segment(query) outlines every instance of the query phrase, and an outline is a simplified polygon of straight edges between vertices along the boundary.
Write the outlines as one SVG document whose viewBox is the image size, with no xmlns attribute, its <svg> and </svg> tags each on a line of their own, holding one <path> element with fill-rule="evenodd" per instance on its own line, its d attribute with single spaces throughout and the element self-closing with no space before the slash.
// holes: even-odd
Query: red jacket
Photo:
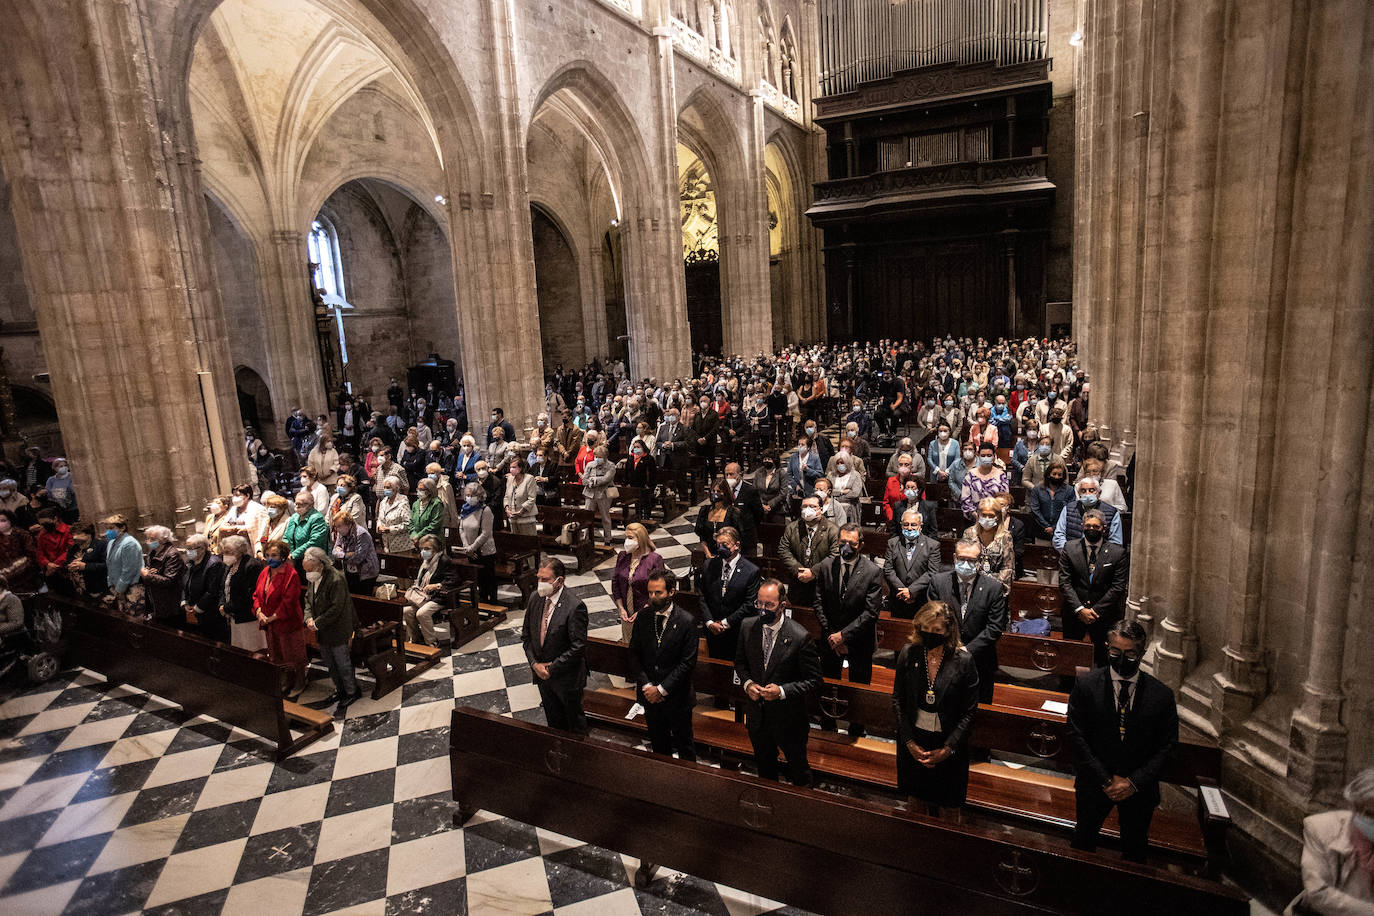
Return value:
<svg viewBox="0 0 1374 916">
<path fill-rule="evenodd" d="M 893 506 L 897 503 L 905 500 L 903 481 L 898 475 L 891 475 L 887 479 L 883 497 L 884 516 L 890 523 L 893 519 L 894 514 Z M 917 479 L 913 476 L 908 479 L 914 483 Z"/>
<path fill-rule="evenodd" d="M 44 571 L 49 564 L 61 566 L 66 564 L 69 552 L 73 542 L 69 525 L 59 522 L 54 530 L 41 529 L 36 538 L 36 557 L 39 565 Z"/>
<path fill-rule="evenodd" d="M 299 576 L 290 561 L 286 561 L 278 569 L 275 577 L 270 575 L 271 569 L 265 566 L 259 576 L 253 597 L 254 609 L 269 617 L 279 617 L 276 621 L 268 626 L 284 632 L 292 632 L 303 629 L 302 590 Z"/>
</svg>

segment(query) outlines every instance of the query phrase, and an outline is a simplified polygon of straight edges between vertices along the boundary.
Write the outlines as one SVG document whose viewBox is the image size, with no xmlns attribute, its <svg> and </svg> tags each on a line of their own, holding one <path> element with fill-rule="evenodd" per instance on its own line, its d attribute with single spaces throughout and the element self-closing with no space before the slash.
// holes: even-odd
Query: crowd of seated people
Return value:
<svg viewBox="0 0 1374 916">
<path fill-rule="evenodd" d="M 603 544 L 618 553 L 612 583 L 623 643 L 644 649 L 643 670 L 654 671 L 678 588 L 645 527 L 668 494 L 701 501 L 693 522 L 705 556 L 692 575 L 709 654 L 736 663 L 762 775 L 777 775 L 776 750 L 783 747 L 793 781 L 807 782 L 801 700 L 826 677 L 869 680 L 879 613 L 914 620 L 912 642 L 896 657 L 901 790 L 937 808 L 958 807 L 967 776 L 969 716 L 991 695 L 998 637 L 1010 627 L 1007 598 L 1029 544 L 1058 549 L 1063 632 L 1092 640 L 1102 672 L 1137 685 L 1144 635 L 1124 615 L 1131 467 L 1118 467 L 1087 422 L 1090 387 L 1070 341 L 944 340 L 783 348 L 778 354 L 702 360 L 694 378 L 631 380 L 620 363 L 552 373 L 534 426 L 518 431 L 497 405 L 475 429 L 461 394 L 389 392 L 385 412 L 347 395 L 333 416 L 292 411 L 283 430 L 292 447 L 277 465 L 296 472 L 265 474 L 209 501 L 203 522 L 179 544 L 170 529 L 154 525 L 137 535 L 118 514 L 67 533 L 65 546 L 38 542 L 53 531 L 38 518 L 31 533 L 0 504 L 0 571 L 21 591 L 15 557 L 31 557 L 32 582 L 96 596 L 125 612 L 271 656 L 304 688 L 309 628 L 333 679 L 338 715 L 359 693 L 347 652 L 352 595 L 371 595 L 385 555 L 418 557 L 419 573 L 403 594 L 408 639 L 438 644 L 434 618 L 457 587 L 454 564 L 473 566 L 480 600 L 498 602 L 499 537 L 537 534 L 547 507 L 566 505 L 571 484 Z M 559 667 L 586 642 L 586 607 L 567 591 L 558 544 L 544 543 L 536 587 L 525 605 L 525 644 L 550 724 L 584 731 L 580 695 L 586 675 Z M 1096 740 L 1106 714 L 1071 701 L 1087 773 L 1112 771 L 1094 790 L 1092 814 L 1135 797 L 1158 800 L 1153 785 L 1124 786 Z M 691 744 L 680 684 L 654 683 L 648 674 L 636 687 L 654 722 L 655 746 L 679 751 Z M 789 618 L 787 607 L 814 607 L 822 635 L 814 641 Z M 264 445 L 249 429 L 245 448 L 261 473 Z M 1153 688 L 1113 702 L 1124 707 L 1158 698 Z M 941 530 L 953 544 L 953 563 L 942 560 Z M 633 507 L 615 492 L 621 485 L 641 494 Z M 1163 738 L 1136 756 L 1168 753 Z M 671 718 L 660 720 L 656 708 L 671 697 Z"/>
</svg>

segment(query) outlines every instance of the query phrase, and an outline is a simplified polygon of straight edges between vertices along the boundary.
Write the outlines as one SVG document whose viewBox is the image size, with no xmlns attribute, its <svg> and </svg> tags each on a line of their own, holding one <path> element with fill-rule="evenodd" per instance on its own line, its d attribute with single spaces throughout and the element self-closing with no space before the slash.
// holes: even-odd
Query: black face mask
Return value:
<svg viewBox="0 0 1374 916">
<path fill-rule="evenodd" d="M 919 634 L 922 646 L 927 649 L 933 649 L 943 645 L 946 639 L 944 635 L 927 631 L 919 631 Z"/>
<path fill-rule="evenodd" d="M 1108 659 L 1110 667 L 1119 675 L 1124 678 L 1129 678 L 1135 675 L 1139 670 L 1141 663 L 1141 659 L 1133 659 L 1123 655 L 1113 654 L 1109 654 Z"/>
<path fill-rule="evenodd" d="M 650 608 L 656 612 L 661 611 L 667 608 L 671 605 L 672 601 L 671 597 L 665 597 L 661 598 L 650 598 L 648 602 Z"/>
<path fill-rule="evenodd" d="M 717 556 L 723 559 L 729 559 L 733 554 L 733 549 L 726 545 L 718 543 L 715 548 L 716 557 Z"/>
<path fill-rule="evenodd" d="M 1103 534 L 1100 530 L 1084 530 L 1084 539 L 1090 544 L 1095 545 L 1102 541 Z"/>
<path fill-rule="evenodd" d="M 777 614 L 777 610 L 755 607 L 763 624 L 771 624 L 775 621 Z"/>
<path fill-rule="evenodd" d="M 843 559 L 848 560 L 853 559 L 857 553 L 857 549 L 854 545 L 847 543 L 843 543 L 840 547 L 840 555 Z"/>
</svg>

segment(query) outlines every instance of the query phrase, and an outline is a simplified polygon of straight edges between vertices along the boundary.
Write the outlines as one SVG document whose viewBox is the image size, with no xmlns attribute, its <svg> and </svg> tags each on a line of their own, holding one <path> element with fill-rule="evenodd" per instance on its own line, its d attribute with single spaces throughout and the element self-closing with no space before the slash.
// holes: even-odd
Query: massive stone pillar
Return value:
<svg viewBox="0 0 1374 916">
<path fill-rule="evenodd" d="M 745 114 L 747 119 L 740 133 L 744 157 L 740 174 L 728 176 L 713 175 L 718 188 L 729 191 L 724 195 L 718 194 L 717 206 L 726 235 L 720 239 L 722 310 L 724 322 L 723 353 L 751 355 L 759 351 L 772 352 L 773 334 L 769 274 L 769 240 L 765 167 L 764 102 L 761 91 L 754 89 L 748 94 Z"/>
<path fill-rule="evenodd" d="M 184 186 L 195 167 L 189 146 L 171 142 L 161 129 L 164 114 L 145 20 L 134 4 L 73 0 L 12 4 L 0 41 L 0 115 L 0 161 L 11 186 L 24 268 L 34 304 L 64 436 L 81 482 L 82 508 L 90 516 L 118 510 L 143 523 L 186 523 L 201 513 L 205 498 L 247 475 L 241 439 L 228 433 L 238 422 L 222 324 L 211 321 L 218 299 L 203 283 L 203 242 L 192 242 L 190 234 L 204 231 L 204 219 L 176 208 L 200 191 Z"/>
<path fill-rule="evenodd" d="M 1331 803 L 1348 772 L 1374 758 L 1374 723 L 1360 712 L 1374 702 L 1374 675 L 1368 665 L 1374 508 L 1369 431 L 1374 388 L 1374 122 L 1374 9 L 1361 0 L 1317 4 L 1272 0 L 1237 5 L 1215 0 L 1152 0 L 1136 5 L 1085 0 L 1077 101 L 1079 127 L 1075 320 L 1095 384 L 1094 405 L 1118 442 L 1139 435 L 1130 605 L 1155 624 L 1154 671 L 1177 690 L 1185 722 L 1223 741 L 1223 788 L 1232 795 L 1237 823 L 1275 852 L 1296 859 L 1302 815 Z"/>
<path fill-rule="evenodd" d="M 297 406 L 311 417 L 330 408 L 319 357 L 308 264 L 309 260 L 304 231 L 292 229 L 279 229 L 271 232 L 266 250 L 260 253 L 264 329 L 274 412 L 283 419 Z"/>
</svg>

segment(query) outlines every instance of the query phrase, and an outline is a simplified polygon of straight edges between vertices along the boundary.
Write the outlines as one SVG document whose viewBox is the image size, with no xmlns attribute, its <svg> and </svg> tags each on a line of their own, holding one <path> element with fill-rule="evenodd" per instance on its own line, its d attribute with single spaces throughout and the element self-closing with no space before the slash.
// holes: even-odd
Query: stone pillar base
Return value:
<svg viewBox="0 0 1374 916">
<path fill-rule="evenodd" d="M 1321 693 L 1305 684 L 1303 701 L 1293 714 L 1290 727 L 1288 773 L 1289 784 L 1303 797 L 1326 807 L 1340 804 L 1340 795 L 1346 780 L 1345 766 L 1348 741 L 1347 729 L 1339 723 L 1343 698 L 1338 694 Z"/>
<path fill-rule="evenodd" d="M 1176 691 L 1181 688 L 1186 677 L 1196 665 L 1198 645 L 1198 640 L 1196 635 L 1186 631 L 1171 617 L 1166 617 L 1159 625 L 1160 637 L 1156 648 L 1155 665 L 1155 675 L 1166 684 Z"/>
<path fill-rule="evenodd" d="M 1210 719 L 1217 732 L 1223 734 L 1242 723 L 1253 711 L 1265 693 L 1268 679 L 1268 671 L 1258 654 L 1245 650 L 1237 650 L 1227 647 L 1224 651 L 1222 670 L 1213 675 L 1210 708 Z"/>
</svg>

